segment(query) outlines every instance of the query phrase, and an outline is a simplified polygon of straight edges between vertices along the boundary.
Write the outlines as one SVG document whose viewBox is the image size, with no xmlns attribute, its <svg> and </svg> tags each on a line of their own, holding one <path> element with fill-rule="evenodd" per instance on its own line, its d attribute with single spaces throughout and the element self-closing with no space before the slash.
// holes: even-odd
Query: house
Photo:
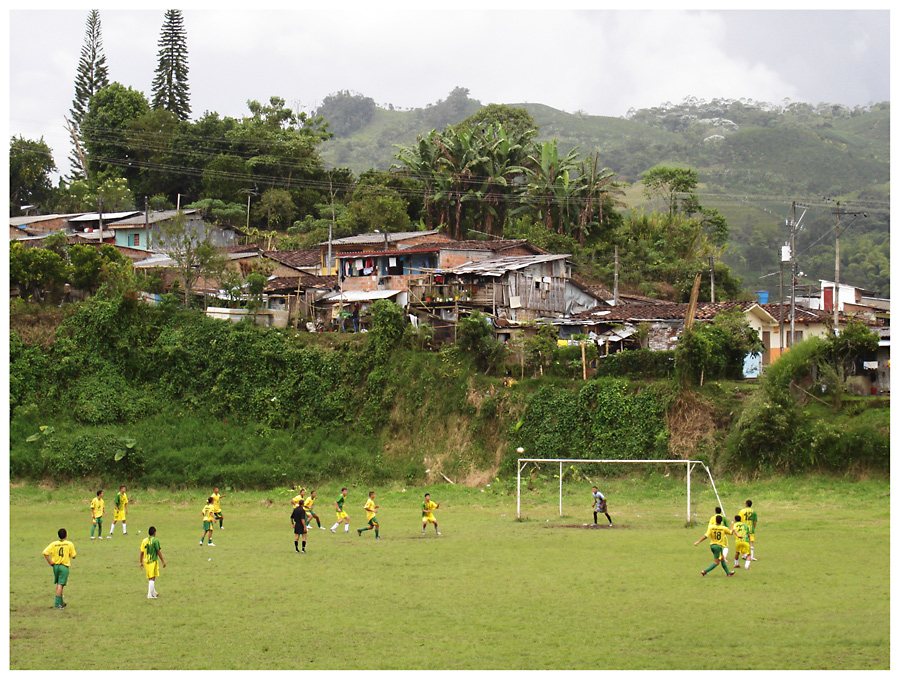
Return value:
<svg viewBox="0 0 900 680">
<path fill-rule="evenodd" d="M 140 212 L 120 219 L 113 220 L 104 215 L 104 225 L 115 233 L 115 245 L 161 251 L 161 228 L 165 223 L 170 222 L 177 216 L 179 211 L 173 210 Z M 203 219 L 199 210 L 195 209 L 181 210 L 188 229 L 199 238 L 206 238 L 213 246 L 220 247 L 235 245 L 239 233 L 233 228 L 209 224 Z"/>
<path fill-rule="evenodd" d="M 62 230 L 70 231 L 69 220 L 84 214 L 82 213 L 70 213 L 68 214 L 61 214 L 39 215 L 15 217 L 10 217 L 10 238 L 15 238 L 24 235 L 36 235 L 49 233 Z"/>
<path fill-rule="evenodd" d="M 494 317 L 513 322 L 532 321 L 542 317 L 567 316 L 595 308 L 600 301 L 585 288 L 572 279 L 568 254 L 537 254 L 486 258 L 453 267 L 442 268 L 409 288 L 409 307 L 446 321 L 456 322 L 461 310 L 478 309 Z"/>
<path fill-rule="evenodd" d="M 439 230 L 403 232 L 392 233 L 386 232 L 375 232 L 356 235 L 318 243 L 321 254 L 322 269 L 321 274 L 332 275 L 337 274 L 338 264 L 336 257 L 350 253 L 357 254 L 364 254 L 409 248 L 432 242 L 446 242 L 454 240 Z M 327 261 L 330 252 L 332 262 Z"/>
<path fill-rule="evenodd" d="M 66 220 L 67 230 L 71 233 L 76 233 L 87 239 L 95 240 L 100 239 L 105 243 L 115 243 L 115 233 L 110 229 L 110 225 L 120 220 L 132 217 L 139 214 L 138 210 L 106 213 L 100 213 L 94 212 L 77 215 Z M 102 238 L 100 234 L 102 224 Z"/>
<path fill-rule="evenodd" d="M 284 316 L 285 326 L 293 324 L 297 328 L 301 317 L 313 320 L 317 318 L 316 302 L 324 296 L 334 292 L 340 286 L 336 276 L 321 276 L 303 273 L 293 276 L 270 276 L 264 288 L 265 302 L 266 309 L 279 313 Z M 275 326 L 281 326 L 281 318 L 279 317 Z"/>
</svg>

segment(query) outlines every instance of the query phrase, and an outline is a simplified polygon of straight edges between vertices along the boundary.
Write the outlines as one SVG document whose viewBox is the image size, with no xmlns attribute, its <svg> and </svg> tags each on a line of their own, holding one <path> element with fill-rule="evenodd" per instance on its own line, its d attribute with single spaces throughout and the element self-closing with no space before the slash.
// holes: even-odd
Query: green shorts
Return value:
<svg viewBox="0 0 900 680">
<path fill-rule="evenodd" d="M 214 522 L 207 521 L 203 521 L 203 528 L 204 532 L 212 530 L 214 526 Z"/>
<path fill-rule="evenodd" d="M 373 518 L 368 521 L 368 526 L 373 527 L 378 524 L 377 517 L 371 517 Z"/>
<path fill-rule="evenodd" d="M 61 564 L 56 564 L 52 566 L 54 578 L 54 584 L 64 586 L 67 584 L 67 579 L 69 572 L 69 567 Z"/>
<path fill-rule="evenodd" d="M 723 551 L 725 547 L 720 545 L 712 544 L 710 547 L 712 552 L 715 559 L 720 560 L 724 559 L 723 555 Z"/>
</svg>

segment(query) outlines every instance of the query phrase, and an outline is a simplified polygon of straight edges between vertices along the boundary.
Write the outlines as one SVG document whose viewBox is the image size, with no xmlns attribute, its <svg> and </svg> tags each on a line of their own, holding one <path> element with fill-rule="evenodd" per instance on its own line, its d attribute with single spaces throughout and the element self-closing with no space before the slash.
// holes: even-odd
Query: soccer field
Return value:
<svg viewBox="0 0 900 680">
<path fill-rule="evenodd" d="M 351 533 L 310 530 L 306 555 L 294 552 L 288 491 L 224 492 L 225 531 L 214 531 L 215 547 L 199 546 L 202 507 L 210 490 L 177 491 L 130 489 L 128 535 L 91 542 L 88 503 L 96 489 L 16 487 L 10 488 L 10 669 L 856 669 L 890 668 L 889 480 L 850 482 L 813 478 L 718 486 L 725 511 L 732 516 L 748 497 L 759 512 L 755 563 L 729 579 L 720 568 L 702 578 L 699 572 L 712 561 L 708 541 L 694 547 L 718 501 L 707 486 L 692 488 L 696 526 L 685 527 L 684 481 L 635 476 L 602 484 L 615 527 L 584 528 L 591 521 L 589 484 L 565 487 L 563 517 L 559 517 L 555 486 L 524 494 L 523 521 L 517 521 L 515 492 L 436 486 L 425 489 L 375 488 L 383 540 L 375 541 L 372 530 L 358 537 L 368 487 L 352 486 L 347 502 Z M 54 611 L 52 573 L 40 553 L 64 526 L 78 551 L 65 592 L 68 609 Z M 138 564 L 139 544 L 151 524 L 156 526 L 166 564 L 156 584 L 161 597 L 148 601 L 146 576 Z M 421 535 L 421 501 L 426 490 L 442 505 L 435 513 L 443 536 Z M 317 509 L 327 530 L 335 522 L 332 504 L 341 484 L 319 487 Z M 104 537 L 110 524 L 113 489 L 108 489 Z"/>
</svg>

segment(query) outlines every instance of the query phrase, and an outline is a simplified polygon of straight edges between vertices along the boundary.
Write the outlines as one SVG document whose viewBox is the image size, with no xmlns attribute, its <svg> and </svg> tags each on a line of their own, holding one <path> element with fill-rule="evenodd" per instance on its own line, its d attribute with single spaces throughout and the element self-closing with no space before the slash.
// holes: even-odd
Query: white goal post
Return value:
<svg viewBox="0 0 900 680">
<path fill-rule="evenodd" d="M 717 499 L 720 508 L 722 505 L 715 484 L 709 469 L 702 461 L 688 460 L 648 460 L 628 459 L 624 460 L 598 459 L 543 459 L 519 458 L 517 464 L 517 519 L 521 519 L 521 473 L 527 463 L 559 463 L 559 513 L 562 517 L 562 492 L 563 464 L 612 463 L 630 463 L 651 464 L 686 465 L 686 488 L 687 502 L 686 523 L 691 521 L 690 499 L 691 485 L 691 471 L 697 465 L 701 465 L 706 471 Z"/>
</svg>

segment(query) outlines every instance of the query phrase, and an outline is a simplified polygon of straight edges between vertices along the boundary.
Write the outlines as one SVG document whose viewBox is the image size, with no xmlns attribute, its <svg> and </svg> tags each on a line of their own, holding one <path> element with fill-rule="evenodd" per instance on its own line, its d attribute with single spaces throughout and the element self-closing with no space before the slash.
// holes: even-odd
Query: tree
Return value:
<svg viewBox="0 0 900 680">
<path fill-rule="evenodd" d="M 366 125 L 372 118 L 376 110 L 376 104 L 372 98 L 353 92 L 342 90 L 325 97 L 315 113 L 329 123 L 329 128 L 336 136 L 348 135 Z"/>
<path fill-rule="evenodd" d="M 254 220 L 259 221 L 265 221 L 267 227 L 286 229 L 292 223 L 296 210 L 288 190 L 272 188 L 264 191 L 260 200 L 253 208 Z"/>
<path fill-rule="evenodd" d="M 103 244 L 100 248 L 90 245 L 74 244 L 68 248 L 68 256 L 70 264 L 69 282 L 77 289 L 94 293 L 107 278 L 112 270 L 117 269 L 130 270 L 130 261 L 114 247 L 108 244 Z"/>
<path fill-rule="evenodd" d="M 43 292 L 50 292 L 52 296 L 56 290 L 60 289 L 67 278 L 68 268 L 65 259 L 57 253 L 50 250 L 38 247 L 26 247 L 21 242 L 15 241 L 10 244 L 10 283 L 18 287 L 20 294 L 23 298 L 29 295 L 36 300 L 43 299 Z"/>
<path fill-rule="evenodd" d="M 187 120 L 191 111 L 189 100 L 188 72 L 186 34 L 183 24 L 183 18 L 180 10 L 167 10 L 159 41 L 158 63 L 152 85 L 153 109 L 164 109 L 176 115 L 179 120 Z"/>
<path fill-rule="evenodd" d="M 679 210 L 679 201 L 681 201 L 682 210 L 689 213 L 697 211 L 692 209 L 696 201 L 696 197 L 693 193 L 698 184 L 697 172 L 693 169 L 664 166 L 657 166 L 645 172 L 642 179 L 644 186 L 644 192 L 648 199 L 661 195 L 666 201 L 669 214 L 673 215 Z M 679 196 L 686 193 L 688 196 Z"/>
<path fill-rule="evenodd" d="M 190 295 L 192 286 L 199 278 L 213 275 L 222 268 L 221 257 L 209 239 L 209 233 L 197 233 L 192 229 L 183 212 L 179 211 L 173 219 L 160 223 L 157 244 L 175 263 L 175 267 L 182 279 L 184 291 L 184 303 L 186 308 L 190 308 Z"/>
<path fill-rule="evenodd" d="M 48 208 L 54 193 L 50 180 L 50 173 L 56 169 L 51 150 L 42 138 L 36 142 L 19 136 L 10 138 L 9 164 L 10 202 L 9 207 L 11 216 L 21 214 L 20 210 L 22 205 L 36 205 L 45 210 Z"/>
<path fill-rule="evenodd" d="M 142 93 L 119 83 L 114 82 L 92 96 L 89 109 L 84 119 L 81 130 L 89 156 L 88 162 L 90 171 L 100 175 L 125 177 L 130 180 L 137 178 L 139 169 L 136 164 L 139 160 L 131 136 L 130 122 L 150 112 L 150 106 Z"/>
<path fill-rule="evenodd" d="M 93 96 L 102 89 L 109 85 L 107 64 L 102 45 L 100 16 L 98 10 L 91 10 L 86 21 L 85 38 L 77 70 L 75 85 L 75 95 L 70 112 L 74 126 L 72 131 L 74 136 L 73 143 L 84 142 L 80 135 L 81 127 Z M 70 179 L 84 178 L 86 169 L 82 164 L 82 160 L 76 149 L 70 158 L 71 166 L 75 168 Z"/>
<path fill-rule="evenodd" d="M 490 104 L 483 107 L 454 127 L 459 128 L 465 127 L 475 130 L 484 130 L 491 126 L 495 129 L 502 127 L 509 135 L 520 136 L 530 131 L 538 132 L 539 128 L 532 115 L 526 109 L 500 104 Z"/>
</svg>

